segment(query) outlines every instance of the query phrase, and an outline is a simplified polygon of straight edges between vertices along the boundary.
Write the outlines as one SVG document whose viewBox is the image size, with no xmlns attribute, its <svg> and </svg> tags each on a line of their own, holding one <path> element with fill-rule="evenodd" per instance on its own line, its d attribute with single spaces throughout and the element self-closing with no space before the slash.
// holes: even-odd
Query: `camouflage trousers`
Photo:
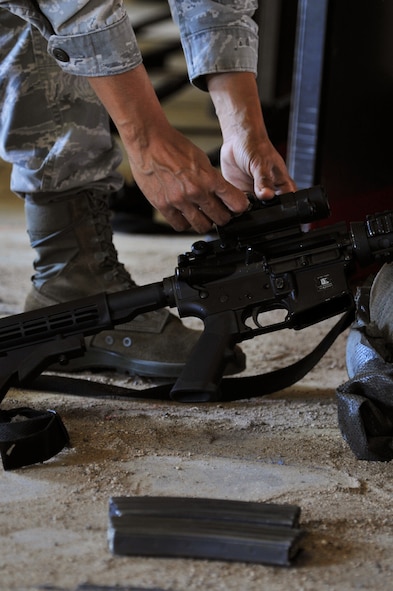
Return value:
<svg viewBox="0 0 393 591">
<path fill-rule="evenodd" d="M 22 198 L 27 193 L 71 193 L 84 189 L 94 188 L 101 192 L 115 191 L 122 185 L 122 177 L 116 172 L 121 159 L 121 154 L 110 132 L 108 115 L 92 90 L 86 77 L 66 75 L 47 52 L 47 41 L 35 27 L 0 7 L 0 158 L 12 164 L 11 189 Z"/>
</svg>

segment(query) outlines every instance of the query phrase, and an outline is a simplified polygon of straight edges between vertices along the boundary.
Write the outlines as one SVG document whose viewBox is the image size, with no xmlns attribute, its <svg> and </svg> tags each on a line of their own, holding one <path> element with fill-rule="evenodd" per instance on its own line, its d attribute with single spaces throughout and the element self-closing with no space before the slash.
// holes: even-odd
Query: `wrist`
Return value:
<svg viewBox="0 0 393 591">
<path fill-rule="evenodd" d="M 268 141 L 268 136 L 264 122 L 263 115 L 256 82 L 254 74 L 249 72 L 231 72 L 227 73 L 212 74 L 207 76 L 207 82 L 208 88 L 220 125 L 224 142 L 235 136 L 252 133 L 259 136 L 261 139 L 266 138 Z"/>
</svg>

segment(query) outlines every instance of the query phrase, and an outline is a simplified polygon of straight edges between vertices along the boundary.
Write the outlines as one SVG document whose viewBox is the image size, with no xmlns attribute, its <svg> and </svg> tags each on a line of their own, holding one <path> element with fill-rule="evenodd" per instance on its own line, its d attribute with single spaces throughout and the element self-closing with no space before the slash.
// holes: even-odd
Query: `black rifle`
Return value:
<svg viewBox="0 0 393 591">
<path fill-rule="evenodd" d="M 345 312 L 354 311 L 354 299 L 350 280 L 357 268 L 357 263 L 365 267 L 375 261 L 393 260 L 393 211 L 368 216 L 366 222 L 351 222 L 349 233 L 344 222 L 308 231 L 304 226 L 329 216 L 329 203 L 321 186 L 286 194 L 264 202 L 250 197 L 250 210 L 217 230 L 219 238 L 209 241 L 200 240 L 194 243 L 190 251 L 179 256 L 175 274 L 159 282 L 111 294 L 101 294 L 0 319 L 0 401 L 11 386 L 27 385 L 52 363 L 64 363 L 65 371 L 67 360 L 84 354 L 84 338 L 128 321 L 145 312 L 168 306 L 177 308 L 180 317 L 196 317 L 203 320 L 204 330 L 181 374 L 171 389 L 171 398 L 181 400 L 214 400 L 220 397 L 220 386 L 229 351 L 238 343 L 262 334 L 287 328 L 298 330 Z M 278 309 L 284 310 L 285 318 L 275 323 L 265 323 L 267 313 Z"/>
<path fill-rule="evenodd" d="M 68 360 L 85 353 L 84 337 L 110 329 L 143 313 L 168 306 L 177 308 L 181 317 L 202 318 L 204 329 L 181 374 L 175 382 L 140 391 L 103 386 L 105 395 L 170 398 L 185 401 L 229 400 L 267 394 L 289 386 L 303 377 L 319 360 L 340 333 L 354 318 L 355 302 L 350 280 L 359 266 L 393 260 L 393 211 L 368 216 L 366 221 L 351 223 L 349 232 L 344 222 L 308 231 L 304 226 L 329 216 L 329 204 L 323 188 L 315 187 L 261 202 L 251 197 L 249 210 L 218 230 L 218 239 L 194 242 L 190 251 L 180 255 L 174 276 L 152 284 L 112 294 L 101 294 L 0 319 L 0 402 L 11 386 L 41 387 L 42 381 L 49 377 L 50 391 L 64 391 L 61 375 L 54 385 L 49 376 L 38 376 L 53 363 L 63 363 L 65 368 Z M 228 358 L 236 343 L 270 332 L 288 328 L 298 330 L 340 314 L 340 320 L 312 352 L 296 363 L 260 376 L 249 376 L 222 379 Z M 44 412 L 23 408 L 0 412 L 0 451 L 5 470 L 50 459 L 68 443 L 68 433 L 55 411 Z M 72 393 L 82 395 L 86 393 L 86 381 L 71 379 Z M 102 384 L 87 383 L 87 395 L 102 395 Z M 268 314 L 277 309 L 284 311 L 285 317 L 273 323 Z"/>
</svg>

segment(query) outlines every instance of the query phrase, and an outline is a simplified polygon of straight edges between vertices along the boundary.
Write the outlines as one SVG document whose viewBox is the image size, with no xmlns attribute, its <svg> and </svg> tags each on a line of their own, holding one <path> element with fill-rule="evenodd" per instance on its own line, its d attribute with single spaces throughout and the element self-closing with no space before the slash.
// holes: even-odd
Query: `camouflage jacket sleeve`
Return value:
<svg viewBox="0 0 393 591">
<path fill-rule="evenodd" d="M 179 26 L 182 44 L 188 68 L 190 78 L 196 86 L 206 90 L 204 76 L 209 73 L 240 71 L 252 71 L 256 76 L 257 70 L 258 44 L 258 27 L 252 18 L 258 6 L 258 0 L 168 0 L 171 8 L 173 18 Z"/>
<path fill-rule="evenodd" d="M 62 69 L 71 74 L 86 76 L 101 76 L 121 73 L 136 67 L 142 60 L 133 29 L 125 9 L 121 0 L 0 0 L 0 7 L 8 10 L 37 27 L 48 41 L 48 51 L 55 58 Z"/>
<path fill-rule="evenodd" d="M 120 73 L 136 67 L 142 60 L 133 29 L 122 1 L 118 0 L 0 0 L 0 9 L 5 8 L 35 25 L 48 40 L 48 50 L 65 72 L 86 76 L 102 76 Z M 204 88 L 204 75 L 208 73 L 231 71 L 251 71 L 256 73 L 258 40 L 257 27 L 251 17 L 258 5 L 258 0 L 169 0 L 173 18 L 178 24 L 190 78 L 197 86 Z"/>
</svg>

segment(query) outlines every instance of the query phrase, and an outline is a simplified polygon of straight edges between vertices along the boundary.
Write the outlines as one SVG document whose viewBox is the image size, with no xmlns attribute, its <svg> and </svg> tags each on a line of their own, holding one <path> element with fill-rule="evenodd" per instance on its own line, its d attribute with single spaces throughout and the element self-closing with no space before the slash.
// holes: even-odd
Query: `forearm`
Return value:
<svg viewBox="0 0 393 591">
<path fill-rule="evenodd" d="M 255 77 L 253 73 L 245 72 L 221 73 L 206 76 L 208 89 L 213 102 L 220 125 L 224 142 L 228 141 L 232 138 L 247 134 L 252 131 L 254 135 L 258 135 L 262 139 L 268 140 L 268 136 L 265 125 Z"/>
<path fill-rule="evenodd" d="M 140 65 L 130 71 L 114 76 L 89 78 L 89 82 L 111 117 L 118 131 L 126 150 L 131 165 L 145 167 L 144 155 L 155 142 L 162 142 L 170 126 L 143 65 Z"/>
</svg>

